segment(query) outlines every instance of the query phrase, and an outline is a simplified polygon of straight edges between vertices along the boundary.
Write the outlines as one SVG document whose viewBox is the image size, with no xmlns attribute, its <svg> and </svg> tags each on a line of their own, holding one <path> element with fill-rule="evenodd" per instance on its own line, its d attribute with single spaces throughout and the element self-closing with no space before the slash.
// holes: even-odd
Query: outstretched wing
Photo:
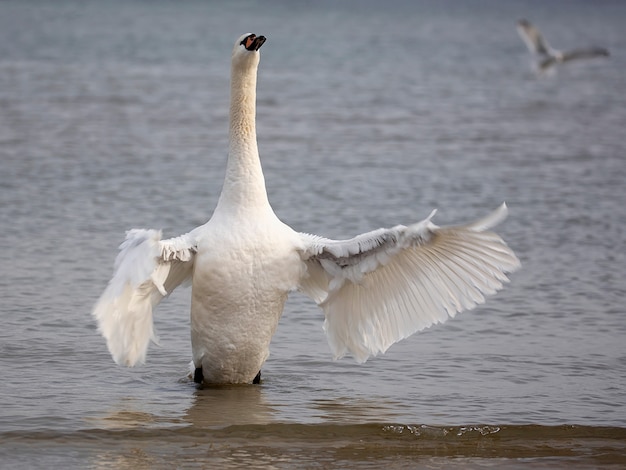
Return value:
<svg viewBox="0 0 626 470">
<path fill-rule="evenodd" d="M 609 52 L 606 48 L 596 47 L 591 47 L 589 48 L 575 49 L 564 53 L 562 60 L 567 61 L 576 59 L 580 59 L 600 57 L 609 57 Z"/>
<path fill-rule="evenodd" d="M 434 212 L 426 219 L 416 224 L 372 231 L 349 240 L 338 241 L 301 233 L 305 247 L 301 255 L 308 267 L 308 277 L 301 282 L 300 289 L 312 298 L 323 308 L 325 315 L 324 327 L 335 358 L 339 358 L 350 352 L 358 362 L 365 362 L 370 356 L 383 353 L 394 343 L 436 323 L 441 323 L 461 312 L 484 302 L 485 296 L 496 293 L 508 279 L 505 273 L 515 271 L 521 265 L 514 253 L 498 235 L 487 230 L 506 218 L 507 208 L 505 203 L 489 216 L 467 225 L 451 227 L 438 227 L 431 222 Z"/>
<path fill-rule="evenodd" d="M 518 21 L 517 26 L 517 31 L 521 38 L 528 48 L 531 53 L 549 56 L 553 55 L 553 50 L 549 45 L 537 28 L 532 25 L 529 21 L 523 19 Z"/>
<path fill-rule="evenodd" d="M 150 339 L 157 341 L 154 333 L 152 313 L 154 307 L 177 286 L 191 278 L 196 249 L 196 239 L 194 231 L 172 239 L 161 240 L 161 231 L 153 230 L 134 229 L 127 232 L 125 241 L 120 245 L 120 251 L 115 262 L 114 274 L 107 287 L 91 312 L 98 322 L 99 330 L 105 338 L 110 352 L 115 362 L 122 365 L 131 366 L 144 362 Z"/>
<path fill-rule="evenodd" d="M 544 70 L 560 62 L 567 62 L 572 60 L 593 58 L 600 57 L 609 57 L 609 52 L 606 48 L 594 47 L 593 48 L 577 49 L 565 52 L 555 56 L 550 56 L 538 62 L 538 66 L 540 70 Z"/>
</svg>

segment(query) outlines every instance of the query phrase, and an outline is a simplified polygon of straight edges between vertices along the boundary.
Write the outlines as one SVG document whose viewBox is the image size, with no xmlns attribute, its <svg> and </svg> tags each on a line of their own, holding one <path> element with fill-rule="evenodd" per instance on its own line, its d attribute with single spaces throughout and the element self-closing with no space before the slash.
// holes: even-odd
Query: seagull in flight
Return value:
<svg viewBox="0 0 626 470">
<path fill-rule="evenodd" d="M 609 52 L 606 48 L 598 47 L 579 48 L 567 51 L 562 51 L 552 48 L 538 29 L 525 19 L 522 19 L 517 22 L 517 31 L 533 56 L 538 58 L 536 65 L 540 71 L 544 71 L 557 64 L 567 62 L 571 60 L 609 56 Z"/>
</svg>

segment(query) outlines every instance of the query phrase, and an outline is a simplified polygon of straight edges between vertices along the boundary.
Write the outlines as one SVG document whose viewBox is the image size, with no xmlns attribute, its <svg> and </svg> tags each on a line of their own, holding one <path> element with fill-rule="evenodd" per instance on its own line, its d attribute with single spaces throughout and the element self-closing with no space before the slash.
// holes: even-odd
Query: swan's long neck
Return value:
<svg viewBox="0 0 626 470">
<path fill-rule="evenodd" d="M 217 208 L 226 206 L 229 210 L 238 209 L 258 209 L 262 207 L 269 207 L 263 173 L 258 152 L 255 121 L 256 107 L 256 91 L 258 59 L 243 67 L 233 64 L 231 72 L 230 122 L 229 145 L 229 152 L 225 178 L 221 196 Z"/>
</svg>

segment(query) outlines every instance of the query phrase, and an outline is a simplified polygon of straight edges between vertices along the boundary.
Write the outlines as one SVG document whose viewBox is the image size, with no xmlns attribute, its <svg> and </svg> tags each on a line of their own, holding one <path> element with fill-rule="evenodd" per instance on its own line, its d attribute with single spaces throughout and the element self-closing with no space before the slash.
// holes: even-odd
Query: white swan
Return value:
<svg viewBox="0 0 626 470">
<path fill-rule="evenodd" d="M 543 71 L 557 64 L 576 59 L 610 56 L 607 49 L 598 47 L 593 47 L 581 49 L 576 49 L 565 52 L 557 50 L 551 47 L 536 27 L 534 27 L 528 20 L 522 19 L 517 22 L 517 29 L 518 33 L 532 54 L 541 57 L 536 64 L 539 70 Z"/>
<path fill-rule="evenodd" d="M 386 350 L 395 342 L 485 301 L 484 296 L 496 293 L 508 279 L 505 274 L 518 268 L 519 260 L 498 235 L 487 230 L 505 218 L 507 210 L 504 204 L 488 217 L 466 225 L 442 228 L 432 224 L 433 211 L 427 219 L 412 225 L 375 230 L 348 240 L 334 240 L 295 231 L 278 219 L 269 204 L 257 148 L 255 122 L 257 68 L 264 37 L 246 33 L 237 40 L 232 55 L 229 153 L 223 189 L 212 218 L 205 224 L 177 238 L 161 240 L 161 231 L 130 229 L 116 259 L 114 275 L 92 312 L 116 362 L 128 366 L 144 362 L 150 339 L 154 339 L 152 309 L 180 283 L 192 281 L 191 338 L 196 383 L 258 383 L 261 367 L 269 354 L 269 345 L 290 292 L 298 289 L 314 300 L 325 312 L 324 328 L 335 359 L 351 353 L 359 363 Z"/>
</svg>

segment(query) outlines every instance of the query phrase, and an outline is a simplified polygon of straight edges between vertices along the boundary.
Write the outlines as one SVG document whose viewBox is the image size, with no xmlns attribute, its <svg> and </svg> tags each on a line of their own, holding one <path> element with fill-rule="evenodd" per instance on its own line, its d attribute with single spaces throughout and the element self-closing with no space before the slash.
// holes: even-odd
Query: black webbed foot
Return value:
<svg viewBox="0 0 626 470">
<path fill-rule="evenodd" d="M 260 370 L 253 380 L 252 384 L 260 384 L 261 380 L 261 372 Z"/>
<path fill-rule="evenodd" d="M 200 368 L 196 368 L 194 372 L 194 377 L 193 379 L 195 383 L 200 384 L 202 383 L 204 379 L 203 375 L 203 371 L 201 367 Z"/>
</svg>

